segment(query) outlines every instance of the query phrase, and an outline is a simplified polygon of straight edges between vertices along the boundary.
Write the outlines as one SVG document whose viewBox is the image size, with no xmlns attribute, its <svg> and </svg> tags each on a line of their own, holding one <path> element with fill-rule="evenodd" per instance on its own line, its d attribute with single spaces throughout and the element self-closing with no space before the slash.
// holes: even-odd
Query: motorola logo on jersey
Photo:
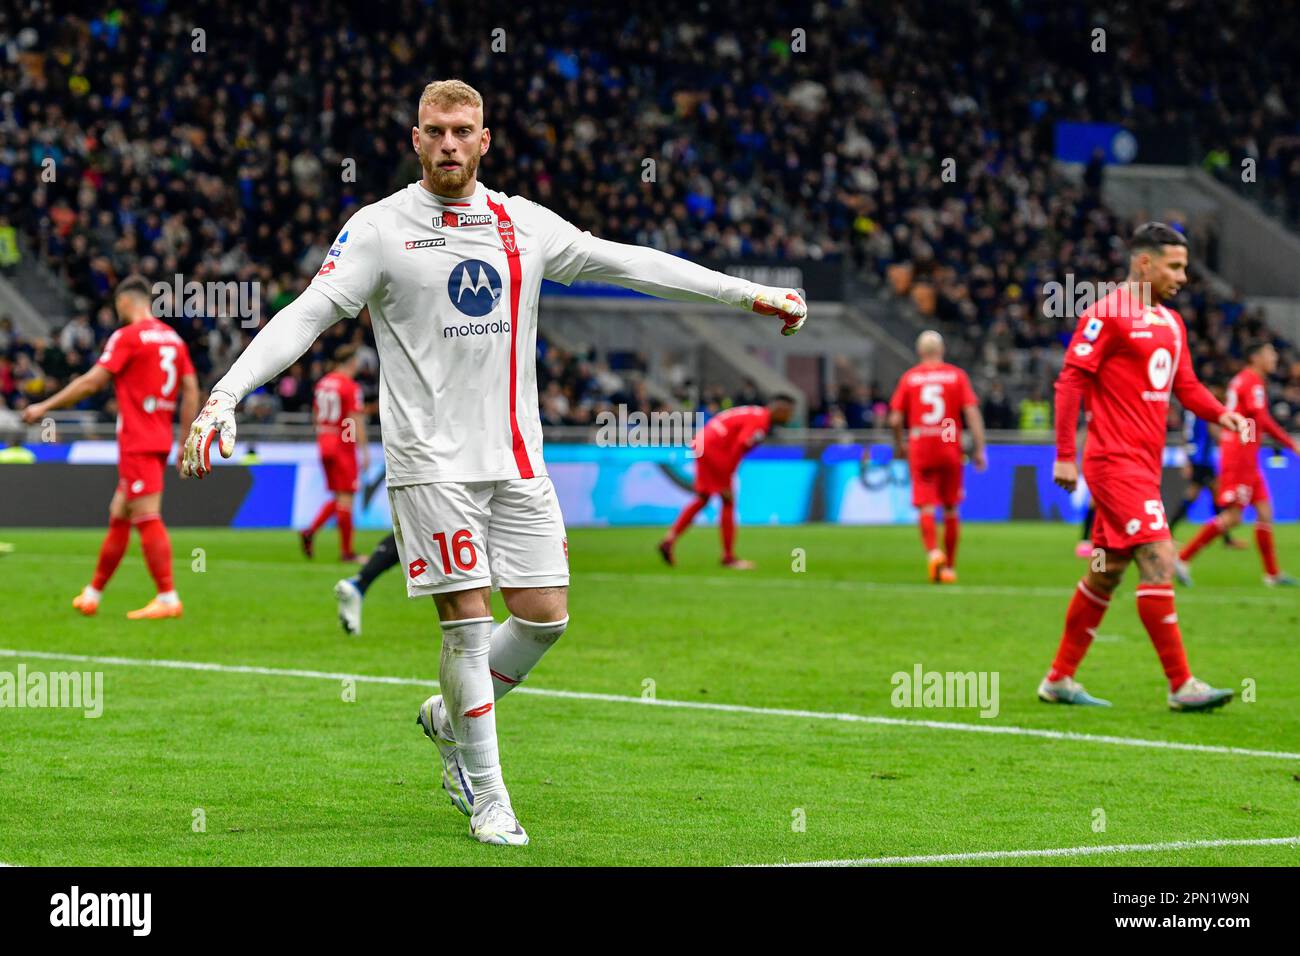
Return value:
<svg viewBox="0 0 1300 956">
<path fill-rule="evenodd" d="M 509 320 L 496 320 L 491 322 L 476 323 L 472 322 L 460 325 L 449 325 L 444 327 L 443 332 L 444 339 L 491 334 L 508 333 L 512 330 Z"/>
<path fill-rule="evenodd" d="M 485 316 L 495 308 L 502 294 L 502 282 L 499 274 L 493 266 L 481 260 L 471 259 L 461 262 L 452 269 L 448 282 L 448 293 L 452 302 L 460 312 L 472 317 Z"/>
<path fill-rule="evenodd" d="M 1163 347 L 1157 349 L 1151 354 L 1148 365 L 1149 379 L 1153 388 L 1158 391 L 1163 391 L 1169 383 L 1172 376 L 1172 357 L 1170 352 Z"/>
</svg>

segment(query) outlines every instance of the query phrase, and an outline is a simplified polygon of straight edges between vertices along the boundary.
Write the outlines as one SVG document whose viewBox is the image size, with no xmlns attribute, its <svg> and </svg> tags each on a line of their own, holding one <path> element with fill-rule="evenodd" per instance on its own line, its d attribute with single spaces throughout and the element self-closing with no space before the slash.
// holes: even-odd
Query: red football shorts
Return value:
<svg viewBox="0 0 1300 956">
<path fill-rule="evenodd" d="M 1256 459 L 1252 457 L 1239 461 L 1225 461 L 1217 483 L 1216 500 L 1220 508 L 1235 506 L 1246 507 L 1253 502 L 1270 501 L 1269 489 Z"/>
<path fill-rule="evenodd" d="M 164 475 L 168 452 L 119 452 L 118 470 L 119 474 L 118 490 L 129 500 L 143 496 L 162 492 L 164 483 Z"/>
<path fill-rule="evenodd" d="M 336 448 L 328 450 L 322 449 L 322 464 L 325 474 L 328 489 L 335 493 L 356 491 L 358 487 L 358 470 L 355 445 L 342 444 Z"/>
<path fill-rule="evenodd" d="M 727 493 L 732 490 L 735 470 L 726 463 L 715 460 L 707 455 L 703 455 L 696 460 L 696 471 L 694 489 L 697 494 L 718 494 Z"/>
<path fill-rule="evenodd" d="M 920 466 L 911 465 L 912 501 L 914 507 L 932 506 L 950 508 L 959 504 L 964 499 L 963 476 L 963 465 L 959 462 Z"/>
<path fill-rule="evenodd" d="M 1129 470 L 1085 471 L 1085 476 L 1096 512 L 1092 535 L 1093 544 L 1107 550 L 1128 551 L 1140 544 L 1160 540 L 1168 540 L 1171 536 L 1166 519 L 1158 474 L 1135 469 Z"/>
</svg>

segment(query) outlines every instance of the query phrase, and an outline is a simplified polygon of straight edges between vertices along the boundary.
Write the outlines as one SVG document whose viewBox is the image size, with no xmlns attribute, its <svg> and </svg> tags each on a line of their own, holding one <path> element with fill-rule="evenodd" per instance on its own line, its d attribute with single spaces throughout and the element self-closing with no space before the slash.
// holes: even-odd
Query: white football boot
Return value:
<svg viewBox="0 0 1300 956">
<path fill-rule="evenodd" d="M 426 735 L 437 747 L 441 760 L 441 782 L 453 805 L 466 816 L 472 816 L 474 797 L 459 749 L 452 733 L 441 694 L 430 696 L 421 706 L 417 720 Z"/>
<path fill-rule="evenodd" d="M 1194 677 L 1190 677 L 1177 691 L 1169 693 L 1167 699 L 1170 709 L 1177 711 L 1202 711 L 1224 706 L 1232 700 L 1234 693 L 1233 689 L 1218 689 Z"/>
<path fill-rule="evenodd" d="M 471 833 L 479 842 L 494 844 L 518 846 L 527 845 L 529 841 L 527 834 L 519 824 L 511 807 L 505 803 L 498 800 L 493 800 L 471 816 Z"/>
<path fill-rule="evenodd" d="M 1045 702 L 1073 705 L 1111 707 L 1110 701 L 1091 696 L 1073 677 L 1066 676 L 1054 682 L 1050 681 L 1046 677 L 1041 681 L 1037 692 L 1039 699 Z"/>
<path fill-rule="evenodd" d="M 361 634 L 363 594 L 350 579 L 342 579 L 335 584 L 333 592 L 338 606 L 338 617 L 341 625 L 347 634 L 357 636 Z"/>
</svg>

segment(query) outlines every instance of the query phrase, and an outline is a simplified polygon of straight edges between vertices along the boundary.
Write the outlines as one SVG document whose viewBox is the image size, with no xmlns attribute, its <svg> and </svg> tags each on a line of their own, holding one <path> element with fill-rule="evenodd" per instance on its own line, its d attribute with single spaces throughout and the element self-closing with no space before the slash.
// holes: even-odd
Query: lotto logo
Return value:
<svg viewBox="0 0 1300 956">
<path fill-rule="evenodd" d="M 317 276 L 325 276 L 332 272 L 336 267 L 336 263 L 333 259 L 325 263 L 318 272 Z"/>
<path fill-rule="evenodd" d="M 426 561 L 422 558 L 418 558 L 409 564 L 408 569 L 410 577 L 414 579 L 424 574 L 428 566 Z"/>
</svg>

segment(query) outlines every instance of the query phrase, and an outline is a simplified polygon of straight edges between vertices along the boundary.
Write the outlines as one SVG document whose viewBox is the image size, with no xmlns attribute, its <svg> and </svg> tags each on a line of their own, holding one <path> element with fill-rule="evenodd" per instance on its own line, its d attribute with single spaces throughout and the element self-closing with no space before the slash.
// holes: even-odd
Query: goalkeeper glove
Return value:
<svg viewBox="0 0 1300 956">
<path fill-rule="evenodd" d="M 782 334 L 787 336 L 795 334 L 803 326 L 807 316 L 807 306 L 800 292 L 795 289 L 755 286 L 751 308 L 756 313 L 763 315 L 779 315 L 783 321 Z"/>
<path fill-rule="evenodd" d="M 222 457 L 229 458 L 234 452 L 236 429 L 234 414 L 235 399 L 227 393 L 214 391 L 209 400 L 192 424 L 187 436 L 182 455 L 181 476 L 202 478 L 211 472 L 210 447 L 214 439 L 219 438 L 219 447 Z"/>
</svg>

